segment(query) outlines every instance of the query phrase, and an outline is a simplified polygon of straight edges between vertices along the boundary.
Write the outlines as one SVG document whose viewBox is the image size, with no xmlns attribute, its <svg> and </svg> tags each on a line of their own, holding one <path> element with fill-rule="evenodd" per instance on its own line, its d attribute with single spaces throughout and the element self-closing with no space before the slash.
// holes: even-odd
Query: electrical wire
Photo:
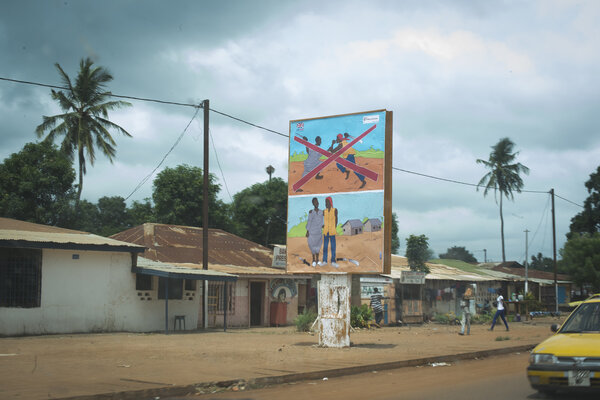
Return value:
<svg viewBox="0 0 600 400">
<path fill-rule="evenodd" d="M 125 199 L 125 201 L 129 199 L 132 195 L 144 185 L 156 171 L 163 163 L 169 155 L 179 143 L 188 129 L 191 124 L 198 114 L 201 107 L 196 107 L 196 110 L 193 116 L 183 131 L 172 146 L 164 156 L 157 166 L 145 177 L 139 183 L 134 189 Z"/>
<path fill-rule="evenodd" d="M 194 119 L 197 112 L 203 106 L 196 104 L 182 103 L 148 98 L 120 95 L 108 92 L 107 95 L 114 97 L 125 99 L 142 101 L 181 106 L 193 107 L 197 110 L 192 120 Z M 283 137 L 289 138 L 289 135 L 258 125 L 215 109 L 209 108 L 210 111 L 245 124 L 252 126 Z M 396 167 L 392 167 L 393 170 L 416 175 L 446 182 L 474 187 L 478 187 L 481 185 L 443 178 L 416 172 Z M 60 86 L 47 84 L 36 82 L 0 77 L 1 80 L 17 83 L 32 85 L 51 88 L 65 90 L 69 90 L 68 88 Z M 533 193 L 542 194 L 549 193 L 548 191 L 526 190 L 520 190 L 524 193 Z M 582 206 L 572 201 L 555 194 L 555 196 L 565 201 L 582 208 Z M 128 199 L 146 181 L 142 181 L 127 198 Z M 160 166 L 166 157 L 173 149 L 172 147 L 159 165 Z M 155 172 L 156 168 L 150 175 Z M 149 176 L 144 179 L 149 179 Z M 177 140 L 176 145 L 180 139 Z M 186 132 L 184 131 L 181 136 Z"/>
<path fill-rule="evenodd" d="M 230 198 L 231 202 L 233 202 L 233 199 L 228 188 L 228 187 L 222 168 L 219 160 L 218 155 L 211 130 L 209 128 L 209 136 L 210 138 L 217 163 L 219 169 L 227 192 Z"/>
</svg>

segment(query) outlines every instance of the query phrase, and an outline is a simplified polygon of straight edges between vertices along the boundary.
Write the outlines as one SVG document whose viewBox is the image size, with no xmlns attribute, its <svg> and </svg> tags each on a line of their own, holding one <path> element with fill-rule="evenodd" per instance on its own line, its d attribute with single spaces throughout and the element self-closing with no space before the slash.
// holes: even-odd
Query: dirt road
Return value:
<svg viewBox="0 0 600 400">
<path fill-rule="evenodd" d="M 166 335 L 162 334 L 134 334 L 130 333 L 61 335 L 15 338 L 0 338 L 0 399 L 42 399 L 178 387 L 206 382 L 258 378 L 358 367 L 365 365 L 510 347 L 536 344 L 550 335 L 550 323 L 558 321 L 549 319 L 532 323 L 512 324 L 510 332 L 499 331 L 489 332 L 486 325 L 473 326 L 471 336 L 456 335 L 460 327 L 432 324 L 415 327 L 391 327 L 373 330 L 361 330 L 351 334 L 352 347 L 341 349 L 318 348 L 318 336 L 295 332 L 293 327 L 246 329 Z"/>
</svg>

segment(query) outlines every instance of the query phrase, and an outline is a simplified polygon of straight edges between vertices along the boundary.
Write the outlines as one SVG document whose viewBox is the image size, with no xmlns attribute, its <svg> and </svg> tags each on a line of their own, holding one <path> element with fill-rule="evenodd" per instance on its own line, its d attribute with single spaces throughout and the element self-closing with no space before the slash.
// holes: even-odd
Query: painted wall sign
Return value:
<svg viewBox="0 0 600 400">
<path fill-rule="evenodd" d="M 389 273 L 391 265 L 391 208 L 392 112 L 383 110 L 290 121 L 290 133 L 287 241 L 287 271 L 293 273 Z"/>
</svg>

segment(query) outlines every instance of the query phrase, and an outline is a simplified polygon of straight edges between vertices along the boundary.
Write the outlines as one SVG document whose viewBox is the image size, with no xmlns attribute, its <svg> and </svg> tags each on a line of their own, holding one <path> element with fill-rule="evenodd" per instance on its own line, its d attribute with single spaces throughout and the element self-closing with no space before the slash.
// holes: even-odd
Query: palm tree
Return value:
<svg viewBox="0 0 600 400">
<path fill-rule="evenodd" d="M 132 105 L 124 101 L 106 101 L 111 96 L 111 92 L 106 90 L 106 83 L 113 79 L 112 75 L 103 67 L 93 66 L 93 61 L 89 58 L 80 60 L 80 69 L 74 85 L 69 77 L 57 62 L 55 65 L 67 90 L 61 91 L 51 90 L 51 97 L 58 102 L 63 113 L 49 117 L 43 115 L 43 123 L 36 128 L 38 138 L 43 136 L 45 131 L 49 131 L 44 141 L 53 142 L 56 136 L 64 135 L 60 149 L 73 160 L 77 150 L 79 169 L 79 181 L 77 193 L 77 204 L 80 200 L 83 184 L 83 176 L 86 172 L 86 155 L 89 162 L 92 166 L 96 158 L 95 151 L 97 146 L 112 163 L 116 152 L 116 143 L 107 129 L 113 129 L 131 138 L 131 135 L 120 126 L 108 120 L 108 111 L 118 108 Z"/>
<path fill-rule="evenodd" d="M 528 174 L 530 169 L 520 163 L 514 163 L 518 152 L 513 152 L 514 144 L 509 138 L 503 138 L 497 144 L 493 146 L 488 160 L 477 159 L 477 163 L 482 164 L 490 171 L 482 177 L 477 186 L 478 191 L 480 186 L 485 186 L 483 195 L 486 196 L 489 190 L 493 188 L 496 200 L 497 191 L 500 193 L 500 200 L 499 205 L 501 224 L 502 256 L 503 263 L 506 261 L 505 253 L 504 230 L 504 224 L 502 208 L 502 200 L 504 195 L 514 201 L 513 191 L 520 193 L 524 185 L 523 181 L 520 176 L 521 172 Z"/>
</svg>

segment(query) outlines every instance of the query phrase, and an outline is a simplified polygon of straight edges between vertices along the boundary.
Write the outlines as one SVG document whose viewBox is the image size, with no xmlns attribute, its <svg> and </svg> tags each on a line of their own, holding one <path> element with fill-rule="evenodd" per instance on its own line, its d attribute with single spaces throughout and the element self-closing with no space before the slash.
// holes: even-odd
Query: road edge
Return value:
<svg viewBox="0 0 600 400">
<path fill-rule="evenodd" d="M 534 348 L 536 344 L 528 344 L 503 348 L 437 356 L 381 363 L 368 364 L 357 366 L 280 375 L 254 378 L 245 378 L 206 382 L 187 385 L 168 386 L 156 388 L 76 396 L 56 398 L 56 400 L 131 400 L 150 399 L 190 395 L 212 388 L 229 388 L 235 386 L 263 386 L 319 379 L 352 375 L 374 371 L 379 371 L 424 365 L 435 363 L 481 358 L 518 352 L 529 351 Z"/>
</svg>

